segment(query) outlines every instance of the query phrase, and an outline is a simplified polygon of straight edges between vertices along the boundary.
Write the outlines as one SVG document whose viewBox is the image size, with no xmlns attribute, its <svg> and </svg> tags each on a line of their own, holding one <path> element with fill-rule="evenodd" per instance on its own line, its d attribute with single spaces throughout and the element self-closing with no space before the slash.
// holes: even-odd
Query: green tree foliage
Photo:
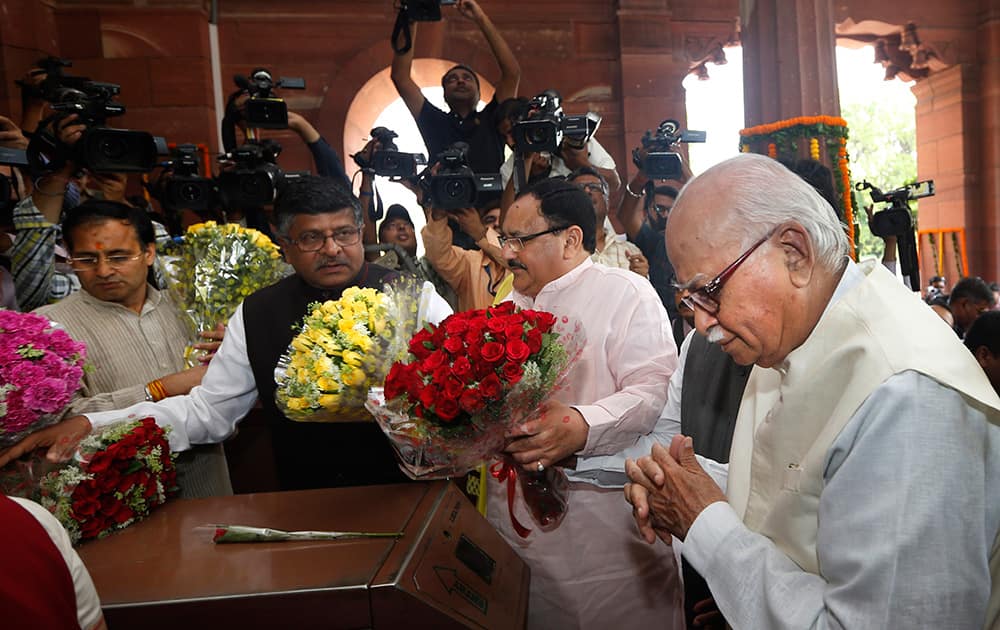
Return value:
<svg viewBox="0 0 1000 630">
<path fill-rule="evenodd" d="M 842 104 L 842 116 L 848 123 L 850 135 L 847 146 L 851 164 L 851 177 L 853 184 L 865 180 L 885 192 L 917 180 L 915 121 L 914 107 L 903 99 L 884 100 Z M 858 238 L 859 259 L 873 256 L 881 259 L 884 245 L 883 241 L 871 233 L 864 208 L 872 203 L 867 192 L 856 192 L 855 219 L 860 226 Z M 874 207 L 875 212 L 881 209 L 879 204 Z M 911 208 L 915 208 L 915 203 L 911 201 Z"/>
</svg>

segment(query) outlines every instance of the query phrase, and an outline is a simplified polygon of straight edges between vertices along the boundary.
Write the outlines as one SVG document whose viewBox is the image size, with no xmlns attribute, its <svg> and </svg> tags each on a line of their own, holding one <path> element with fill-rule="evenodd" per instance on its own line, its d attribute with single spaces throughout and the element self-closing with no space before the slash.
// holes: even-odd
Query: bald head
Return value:
<svg viewBox="0 0 1000 630">
<path fill-rule="evenodd" d="M 847 238 L 831 206 L 812 187 L 776 161 L 756 154 L 743 154 L 719 164 L 689 182 L 681 192 L 670 215 L 666 231 L 667 251 L 676 271 L 679 289 L 693 293 L 696 328 L 710 340 L 717 343 L 739 363 L 773 366 L 804 341 L 824 310 L 845 266 L 848 252 Z"/>
</svg>

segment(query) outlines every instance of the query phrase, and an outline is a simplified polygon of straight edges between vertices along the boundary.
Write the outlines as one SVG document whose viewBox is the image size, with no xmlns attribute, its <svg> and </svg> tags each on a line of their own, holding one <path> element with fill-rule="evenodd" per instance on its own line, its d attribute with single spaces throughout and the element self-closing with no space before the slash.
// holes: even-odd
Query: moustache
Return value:
<svg viewBox="0 0 1000 630">
<path fill-rule="evenodd" d="M 333 264 L 342 265 L 347 265 L 348 263 L 347 258 L 337 257 L 324 257 L 318 261 L 315 266 L 315 269 L 319 269 L 327 265 Z"/>
<path fill-rule="evenodd" d="M 707 333 L 706 338 L 708 342 L 716 344 L 722 341 L 724 334 L 721 328 L 717 325 L 708 329 Z"/>
<path fill-rule="evenodd" d="M 508 262 L 508 267 L 512 270 L 516 268 L 524 270 L 527 270 L 527 267 L 523 265 L 523 264 L 516 260 L 512 260 Z"/>
</svg>

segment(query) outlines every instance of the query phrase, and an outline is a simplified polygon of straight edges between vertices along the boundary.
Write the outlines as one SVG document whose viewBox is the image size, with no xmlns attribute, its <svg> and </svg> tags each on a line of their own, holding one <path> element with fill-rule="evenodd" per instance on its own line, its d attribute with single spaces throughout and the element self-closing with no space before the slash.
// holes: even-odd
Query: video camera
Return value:
<svg viewBox="0 0 1000 630">
<path fill-rule="evenodd" d="M 276 159 L 282 148 L 279 144 L 270 140 L 245 144 L 220 157 L 220 161 L 231 162 L 231 167 L 220 172 L 216 179 L 219 191 L 220 201 L 225 208 L 246 208 L 261 207 L 274 201 L 280 188 L 286 179 L 286 174 L 277 166 Z"/>
<path fill-rule="evenodd" d="M 280 189 L 286 181 L 299 177 L 303 173 L 282 171 L 276 162 L 282 146 L 271 140 L 246 143 L 232 151 L 219 156 L 219 161 L 224 165 L 217 176 L 209 178 L 200 174 L 201 166 L 196 147 L 192 145 L 179 145 L 172 151 L 172 159 L 164 164 L 164 170 L 156 180 L 147 187 L 151 195 L 157 199 L 165 210 L 173 212 L 189 209 L 202 214 L 220 207 L 226 210 L 260 208 L 274 201 Z"/>
<path fill-rule="evenodd" d="M 890 204 L 889 208 L 885 209 L 873 214 L 869 227 L 874 235 L 884 238 L 890 236 L 900 236 L 913 230 L 912 218 L 907 201 L 931 196 L 935 194 L 933 179 L 918 182 L 909 184 L 885 193 L 865 180 L 859 183 L 854 187 L 859 191 L 868 190 L 873 202 Z"/>
<path fill-rule="evenodd" d="M 236 85 L 247 92 L 250 98 L 246 102 L 243 117 L 248 127 L 268 129 L 283 129 L 288 127 L 288 113 L 287 104 L 274 94 L 274 89 L 279 88 L 305 90 L 305 82 L 303 78 L 291 78 L 281 77 L 276 83 L 269 71 L 263 68 L 258 68 L 253 70 L 249 78 L 242 75 L 234 75 L 234 81 Z"/>
<path fill-rule="evenodd" d="M 658 180 L 677 180 L 683 177 L 681 156 L 670 149 L 675 145 L 682 142 L 687 143 L 693 142 L 702 143 L 706 141 L 706 132 L 689 130 L 680 132 L 680 125 L 676 120 L 666 119 L 653 131 L 647 130 L 641 139 L 642 147 L 647 153 L 643 160 L 639 148 L 633 149 L 633 161 L 646 175 L 649 179 Z"/>
<path fill-rule="evenodd" d="M 28 162 L 26 154 L 23 150 L 0 147 L 0 165 L 19 167 L 28 167 Z M 5 216 L 12 211 L 15 203 L 11 198 L 13 189 L 12 181 L 7 176 L 0 174 L 0 212 Z"/>
<path fill-rule="evenodd" d="M 869 227 L 874 235 L 884 238 L 893 236 L 897 237 L 897 244 L 899 252 L 900 273 L 908 279 L 909 288 L 915 291 L 920 290 L 919 267 L 913 221 L 908 201 L 935 195 L 933 180 L 925 180 L 902 186 L 885 193 L 865 180 L 855 185 L 857 191 L 868 190 L 872 201 L 876 203 L 888 203 L 889 207 L 873 214 L 869 223 Z"/>
<path fill-rule="evenodd" d="M 371 130 L 370 136 L 379 142 L 380 149 L 373 153 L 369 167 L 374 171 L 375 175 L 393 178 L 404 178 L 415 177 L 417 173 L 417 165 L 425 165 L 426 161 L 423 155 L 400 152 L 393 140 L 399 135 L 384 127 L 378 127 Z"/>
<path fill-rule="evenodd" d="M 522 154 L 536 152 L 557 153 L 564 139 L 573 147 L 582 149 L 596 132 L 601 122 L 601 116 L 591 111 L 582 115 L 567 116 L 563 113 L 560 95 L 554 90 L 546 90 L 529 101 L 526 116 L 514 125 L 512 131 L 516 150 Z"/>
<path fill-rule="evenodd" d="M 124 115 L 126 107 L 113 99 L 120 93 L 120 85 L 93 81 L 88 78 L 67 76 L 62 69 L 73 64 L 67 60 L 51 57 L 38 61 L 39 66 L 48 74 L 39 87 L 40 94 L 57 113 L 41 122 L 27 149 L 27 155 L 31 167 L 39 173 L 60 168 L 67 160 L 94 172 L 146 172 L 153 169 L 164 146 L 162 139 L 156 139 L 148 132 L 109 128 L 105 125 L 108 118 Z M 87 126 L 82 136 L 71 148 L 57 139 L 56 125 L 72 114 L 77 114 L 79 124 Z"/>
<path fill-rule="evenodd" d="M 150 193 L 159 201 L 165 210 L 175 212 L 184 209 L 189 209 L 199 213 L 204 213 L 216 207 L 218 200 L 218 190 L 214 179 L 201 176 L 202 168 L 197 147 L 191 144 L 181 144 L 172 150 L 170 160 L 164 164 L 165 170 L 149 188 Z"/>
<path fill-rule="evenodd" d="M 403 0 L 400 4 L 400 11 L 408 20 L 413 22 L 420 21 L 439 21 L 442 19 L 441 8 L 443 6 L 455 5 L 457 0 Z"/>
<path fill-rule="evenodd" d="M 437 162 L 440 166 L 436 174 L 430 174 L 430 169 L 426 169 L 420 178 L 420 184 L 429 196 L 432 207 L 447 211 L 475 207 L 480 193 L 502 193 L 502 182 L 499 174 L 475 174 L 468 165 L 466 157 L 468 145 L 459 141 L 437 155 Z"/>
</svg>

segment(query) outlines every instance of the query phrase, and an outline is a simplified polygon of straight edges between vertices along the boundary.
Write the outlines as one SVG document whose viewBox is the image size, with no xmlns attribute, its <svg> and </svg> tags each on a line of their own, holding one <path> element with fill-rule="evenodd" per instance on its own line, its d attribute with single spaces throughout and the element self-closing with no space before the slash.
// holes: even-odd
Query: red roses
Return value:
<svg viewBox="0 0 1000 630">
<path fill-rule="evenodd" d="M 103 536 L 148 515 L 151 509 L 163 503 L 168 495 L 176 492 L 176 472 L 164 431 L 152 418 L 145 418 L 131 424 L 122 435 L 99 441 L 98 450 L 92 452 L 79 465 L 80 471 L 91 477 L 76 484 L 75 488 L 64 487 L 58 494 L 67 494 L 70 507 L 69 516 L 74 522 L 75 527 L 68 527 L 72 535 L 77 528 L 81 540 Z"/>
<path fill-rule="evenodd" d="M 530 310 L 516 311 L 513 303 L 508 302 L 498 306 L 453 314 L 436 327 L 429 326 L 421 330 L 412 338 L 409 347 L 413 360 L 408 363 L 398 362 L 392 366 L 385 382 L 385 398 L 390 400 L 405 396 L 413 416 L 442 424 L 463 424 L 491 404 L 502 401 L 508 392 L 524 378 L 526 364 L 533 361 L 541 374 L 546 367 L 540 355 L 547 334 L 552 341 L 557 335 L 551 331 L 557 319 L 550 313 Z"/>
</svg>

